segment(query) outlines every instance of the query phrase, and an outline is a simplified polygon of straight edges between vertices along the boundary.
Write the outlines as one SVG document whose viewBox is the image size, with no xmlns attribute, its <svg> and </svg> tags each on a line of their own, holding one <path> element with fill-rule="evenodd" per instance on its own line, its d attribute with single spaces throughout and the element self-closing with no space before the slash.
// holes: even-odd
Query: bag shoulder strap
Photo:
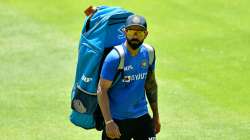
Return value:
<svg viewBox="0 0 250 140">
<path fill-rule="evenodd" d="M 123 45 L 117 45 L 119 46 L 115 46 L 114 49 L 115 50 L 116 50 L 119 55 L 120 59 L 119 64 L 117 68 L 117 71 L 114 78 L 112 85 L 112 88 L 119 80 L 119 79 L 124 77 L 124 70 L 125 56 L 125 52 L 122 46 Z"/>
<path fill-rule="evenodd" d="M 155 57 L 155 51 L 153 47 L 147 44 L 143 44 L 147 50 L 148 51 L 149 59 L 149 65 L 152 65 L 154 61 Z"/>
<path fill-rule="evenodd" d="M 117 45 L 119 46 L 115 46 L 114 48 L 117 52 L 119 54 L 120 60 L 119 64 L 117 69 L 119 70 L 123 70 L 124 69 L 125 57 L 125 52 L 122 45 Z"/>
</svg>

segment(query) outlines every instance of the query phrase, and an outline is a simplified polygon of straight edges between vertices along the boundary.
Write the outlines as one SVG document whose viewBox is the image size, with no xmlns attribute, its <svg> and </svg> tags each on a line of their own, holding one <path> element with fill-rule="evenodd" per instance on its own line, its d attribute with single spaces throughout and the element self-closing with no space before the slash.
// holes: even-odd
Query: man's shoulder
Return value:
<svg viewBox="0 0 250 140">
<path fill-rule="evenodd" d="M 143 46 L 145 50 L 148 54 L 149 58 L 149 64 L 152 65 L 154 63 L 155 59 L 155 50 L 153 46 L 145 43 L 143 43 Z"/>
<path fill-rule="evenodd" d="M 154 47 L 152 45 L 145 43 L 143 43 L 142 46 L 146 49 L 154 50 Z"/>
</svg>

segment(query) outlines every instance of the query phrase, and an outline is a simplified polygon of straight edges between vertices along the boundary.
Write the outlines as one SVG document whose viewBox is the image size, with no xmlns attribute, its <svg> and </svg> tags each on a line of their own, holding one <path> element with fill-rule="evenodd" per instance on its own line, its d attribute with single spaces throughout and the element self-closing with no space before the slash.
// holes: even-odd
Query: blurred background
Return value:
<svg viewBox="0 0 250 140">
<path fill-rule="evenodd" d="M 250 25 L 249 11 L 250 0 L 211 0 L 207 1 L 197 0 L 159 0 L 155 1 L 149 0 L 108 0 L 104 1 L 92 0 L 0 0 L 0 140 L 100 140 L 101 133 L 94 130 L 85 130 L 75 126 L 69 122 L 70 106 L 70 93 L 74 78 L 77 58 L 77 49 L 84 17 L 83 11 L 90 5 L 100 5 L 119 6 L 138 14 L 146 17 L 149 29 L 149 35 L 145 42 L 153 45 L 156 49 L 157 61 L 156 71 L 159 88 L 159 105 L 162 128 L 157 140 L 250 140 L 250 96 L 249 92 L 250 74 Z"/>
</svg>

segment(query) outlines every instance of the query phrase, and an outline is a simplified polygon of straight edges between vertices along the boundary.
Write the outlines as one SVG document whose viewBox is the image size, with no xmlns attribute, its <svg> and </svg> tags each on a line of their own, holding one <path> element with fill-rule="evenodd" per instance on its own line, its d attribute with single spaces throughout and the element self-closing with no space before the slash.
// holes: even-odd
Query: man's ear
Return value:
<svg viewBox="0 0 250 140">
<path fill-rule="evenodd" d="M 145 39 L 147 37 L 148 33 L 148 31 L 145 31 Z"/>
</svg>

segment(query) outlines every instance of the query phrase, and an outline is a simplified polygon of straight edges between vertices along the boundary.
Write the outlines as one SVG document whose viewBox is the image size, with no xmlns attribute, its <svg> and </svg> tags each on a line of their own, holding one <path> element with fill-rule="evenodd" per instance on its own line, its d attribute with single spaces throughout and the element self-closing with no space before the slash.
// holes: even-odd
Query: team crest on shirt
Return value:
<svg viewBox="0 0 250 140">
<path fill-rule="evenodd" d="M 141 64 L 141 68 L 142 68 L 146 69 L 147 67 L 147 61 L 146 60 L 142 60 Z"/>
</svg>

